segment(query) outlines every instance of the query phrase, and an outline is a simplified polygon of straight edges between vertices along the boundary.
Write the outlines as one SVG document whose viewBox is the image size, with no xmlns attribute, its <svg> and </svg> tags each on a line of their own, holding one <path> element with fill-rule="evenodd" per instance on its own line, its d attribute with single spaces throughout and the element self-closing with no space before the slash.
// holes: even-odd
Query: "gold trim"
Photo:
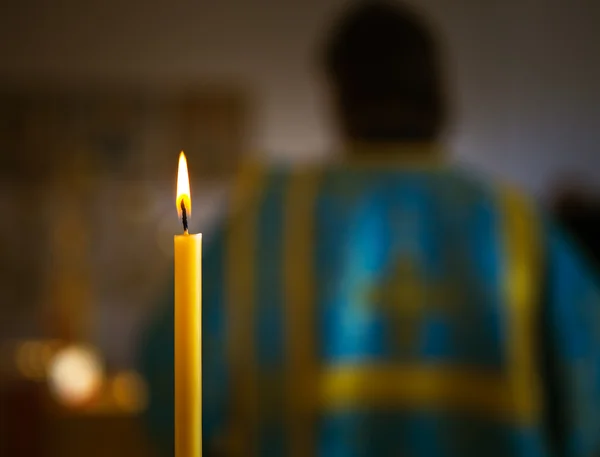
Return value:
<svg viewBox="0 0 600 457">
<path fill-rule="evenodd" d="M 536 348 L 537 319 L 539 300 L 539 288 L 542 254 L 538 221 L 532 207 L 524 198 L 511 188 L 504 188 L 501 192 L 501 203 L 504 227 L 504 244 L 507 261 L 504 267 L 505 275 L 504 282 L 508 321 L 507 328 L 507 337 L 508 343 L 507 352 L 510 380 L 515 401 L 521 410 L 520 416 L 528 416 L 532 422 L 539 418 L 541 384 L 536 364 L 537 346 Z"/>
<path fill-rule="evenodd" d="M 315 205 L 320 174 L 314 170 L 306 170 L 290 175 L 285 205 L 284 238 L 284 270 L 286 348 L 286 421 L 289 433 L 289 448 L 291 457 L 306 457 L 315 454 L 314 418 L 313 402 L 303 402 L 304 397 L 313 398 L 316 389 L 317 359 L 315 309 L 315 282 L 313 269 L 315 218 Z"/>
<path fill-rule="evenodd" d="M 371 143 L 354 143 L 348 146 L 348 151 L 345 155 L 342 163 L 349 168 L 366 168 L 385 169 L 402 168 L 430 170 L 434 170 L 442 168 L 446 165 L 442 147 L 434 143 L 387 143 L 383 144 Z"/>
<path fill-rule="evenodd" d="M 322 408 L 329 411 L 357 408 L 381 409 L 399 407 L 410 410 L 444 410 L 469 412 L 504 421 L 528 422 L 529 414 L 523 415 L 523 411 L 515 406 L 509 382 L 505 379 L 502 373 L 478 371 L 465 367 L 413 365 L 401 366 L 366 364 L 364 365 L 340 365 L 322 371 L 319 376 L 318 401 Z"/>
<path fill-rule="evenodd" d="M 232 196 L 232 212 L 227 233 L 226 271 L 227 339 L 231 372 L 232 393 L 230 435 L 228 442 L 232 446 L 231 455 L 250 457 L 256 453 L 258 384 L 256 366 L 254 329 L 255 311 L 255 280 L 254 276 L 257 245 L 258 207 L 264 184 L 263 170 L 259 166 L 249 165 L 241 171 L 235 184 Z"/>
</svg>

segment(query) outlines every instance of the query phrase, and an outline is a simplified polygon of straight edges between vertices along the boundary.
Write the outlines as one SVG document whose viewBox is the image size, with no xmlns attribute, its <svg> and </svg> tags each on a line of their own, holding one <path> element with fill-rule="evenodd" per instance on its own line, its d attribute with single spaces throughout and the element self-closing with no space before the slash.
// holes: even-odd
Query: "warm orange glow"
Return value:
<svg viewBox="0 0 600 457">
<path fill-rule="evenodd" d="M 30 340 L 22 342 L 16 347 L 15 358 L 16 366 L 22 376 L 31 379 L 44 379 L 50 361 L 56 349 L 56 342 L 41 340 Z"/>
<path fill-rule="evenodd" d="M 189 177 L 186 158 L 184 153 L 182 150 L 179 156 L 177 183 L 177 187 L 176 206 L 179 217 L 182 217 L 181 201 L 183 201 L 188 218 L 191 214 L 191 195 L 189 181 Z"/>
<path fill-rule="evenodd" d="M 93 398 L 101 389 L 104 379 L 104 371 L 101 359 L 96 351 L 90 347 L 73 345 L 64 348 L 55 354 L 50 364 L 48 372 L 50 389 L 58 401 L 69 407 L 75 407 L 82 406 Z"/>
<path fill-rule="evenodd" d="M 148 398 L 147 386 L 143 378 L 138 374 L 134 372 L 123 372 L 117 374 L 112 381 L 112 392 L 115 403 L 122 410 L 130 412 L 139 412 L 144 410 L 147 406 Z"/>
</svg>

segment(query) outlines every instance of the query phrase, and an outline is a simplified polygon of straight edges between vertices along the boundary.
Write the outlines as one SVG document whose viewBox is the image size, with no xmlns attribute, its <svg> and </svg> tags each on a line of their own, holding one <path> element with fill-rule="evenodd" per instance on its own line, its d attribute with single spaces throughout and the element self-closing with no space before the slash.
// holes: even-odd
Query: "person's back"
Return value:
<svg viewBox="0 0 600 457">
<path fill-rule="evenodd" d="M 590 276 L 558 232 L 542 219 L 531 203 L 510 188 L 486 183 L 444 165 L 436 145 L 443 126 L 445 107 L 435 44 L 419 17 L 401 7 L 369 1 L 347 16 L 332 39 L 326 60 L 341 123 L 348 142 L 346 162 L 339 165 L 290 170 L 251 168 L 241 175 L 232 203 L 232 215 L 206 248 L 203 270 L 203 400 L 205 456 L 220 451 L 242 456 L 504 456 L 589 455 L 598 448 L 600 418 L 592 402 L 600 400 L 600 297 Z M 151 413 L 155 430 L 172 430 L 172 392 L 170 369 L 172 365 L 172 305 L 147 340 L 145 370 L 151 384 Z"/>
<path fill-rule="evenodd" d="M 241 433 L 234 441 L 256 444 L 257 437 L 270 436 L 261 444 L 275 446 L 254 455 L 338 455 L 343 456 L 440 455 L 461 456 L 482 455 L 482 445 L 490 446 L 485 455 L 524 455 L 524 449 L 544 449 L 543 432 L 538 423 L 541 391 L 534 354 L 537 348 L 531 328 L 535 294 L 539 293 L 540 249 L 533 209 L 513 193 L 484 186 L 456 172 L 417 165 L 387 164 L 385 168 L 341 167 L 254 175 L 255 183 L 241 193 L 246 196 L 244 209 L 217 244 L 229 252 L 219 274 L 207 256 L 205 281 L 226 292 L 215 301 L 224 304 L 232 330 L 228 346 L 234 351 L 230 389 L 251 403 L 231 417 Z M 216 384 L 206 401 L 223 387 Z"/>
</svg>

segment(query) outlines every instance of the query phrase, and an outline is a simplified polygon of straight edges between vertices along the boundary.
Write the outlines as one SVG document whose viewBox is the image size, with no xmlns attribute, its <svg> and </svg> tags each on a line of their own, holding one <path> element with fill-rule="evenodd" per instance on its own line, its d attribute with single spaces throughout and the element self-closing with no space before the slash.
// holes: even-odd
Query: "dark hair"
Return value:
<svg viewBox="0 0 600 457">
<path fill-rule="evenodd" d="M 325 51 L 324 60 L 325 70 L 333 89 L 338 111 L 345 134 L 354 140 L 377 141 L 393 141 L 404 140 L 427 141 L 435 139 L 441 132 L 445 120 L 446 108 L 440 66 L 439 51 L 433 35 L 422 18 L 407 7 L 397 2 L 367 1 L 360 3 L 345 14 L 335 28 Z"/>
</svg>

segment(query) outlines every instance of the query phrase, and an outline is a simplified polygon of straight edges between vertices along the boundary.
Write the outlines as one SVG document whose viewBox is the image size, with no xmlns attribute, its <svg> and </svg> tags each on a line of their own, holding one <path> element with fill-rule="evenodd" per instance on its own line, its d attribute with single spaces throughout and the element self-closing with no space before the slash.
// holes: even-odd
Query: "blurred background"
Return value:
<svg viewBox="0 0 600 457">
<path fill-rule="evenodd" d="M 266 162 L 328 161 L 336 156 L 341 144 L 327 108 L 326 88 L 315 70 L 315 51 L 334 16 L 348 3 L 340 0 L 227 0 L 199 2 L 120 0 L 62 1 L 23 0 L 0 5 L 0 305 L 0 456 L 154 456 L 141 419 L 148 401 L 145 381 L 136 364 L 141 334 L 166 283 L 171 280 L 172 236 L 180 230 L 173 201 L 178 152 L 185 149 L 190 166 L 194 207 L 191 230 L 209 234 L 220 215 L 232 177 L 240 161 L 250 158 Z M 597 255 L 600 212 L 600 87 L 600 27 L 600 4 L 594 0 L 513 0 L 483 2 L 474 0 L 413 0 L 441 29 L 450 76 L 448 85 L 452 98 L 452 125 L 445 140 L 455 159 L 485 173 L 517 182 L 561 218 L 591 256 Z"/>
</svg>

